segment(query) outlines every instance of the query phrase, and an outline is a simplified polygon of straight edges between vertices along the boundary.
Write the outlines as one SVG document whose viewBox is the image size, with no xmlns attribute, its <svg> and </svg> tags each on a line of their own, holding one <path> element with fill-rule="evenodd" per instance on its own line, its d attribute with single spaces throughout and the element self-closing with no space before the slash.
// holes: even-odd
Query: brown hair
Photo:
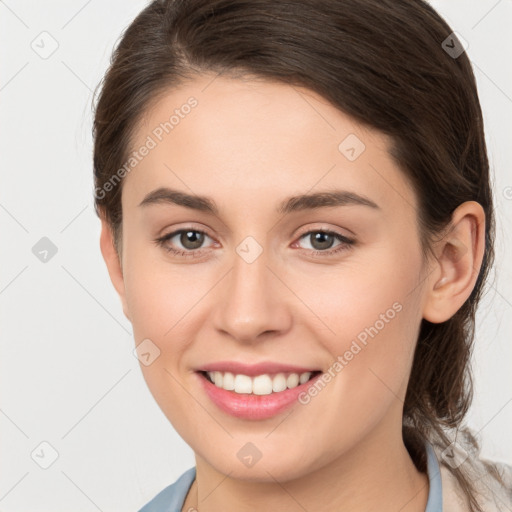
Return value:
<svg viewBox="0 0 512 512">
<path fill-rule="evenodd" d="M 419 469 L 426 470 L 422 443 L 437 436 L 446 446 L 450 441 L 443 430 L 460 427 L 473 395 L 470 358 L 474 335 L 475 313 L 494 254 L 494 216 L 482 116 L 475 80 L 467 54 L 451 55 L 443 41 L 450 41 L 449 48 L 460 46 L 447 23 L 424 0 L 164 0 L 151 2 L 126 29 L 115 50 L 97 102 L 94 123 L 94 165 L 96 213 L 108 219 L 119 252 L 122 233 L 121 182 L 106 193 L 105 187 L 128 158 L 132 137 L 138 122 L 157 97 L 204 71 L 234 75 L 250 75 L 309 88 L 358 121 L 389 135 L 393 142 L 392 155 L 413 186 L 419 201 L 418 219 L 425 255 L 429 252 L 433 238 L 449 225 L 453 210 L 463 202 L 471 200 L 481 203 L 486 215 L 486 245 L 483 263 L 471 296 L 453 317 L 441 324 L 422 322 L 404 406 L 403 435 Z M 451 469 L 469 498 L 472 511 L 480 511 L 470 481 L 460 468 Z"/>
</svg>

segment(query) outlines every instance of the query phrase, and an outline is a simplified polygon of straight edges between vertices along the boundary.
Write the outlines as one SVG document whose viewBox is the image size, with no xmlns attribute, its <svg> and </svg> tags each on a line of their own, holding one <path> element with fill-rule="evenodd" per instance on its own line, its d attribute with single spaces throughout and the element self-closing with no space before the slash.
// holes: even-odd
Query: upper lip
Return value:
<svg viewBox="0 0 512 512">
<path fill-rule="evenodd" d="M 234 374 L 240 374 L 250 376 L 255 376 L 265 374 L 288 373 L 296 373 L 301 374 L 307 372 L 314 372 L 319 370 L 305 367 L 274 362 L 262 362 L 254 364 L 250 364 L 233 361 L 220 361 L 204 365 L 197 369 L 197 371 L 211 372 L 215 371 L 226 372 L 230 372 Z"/>
</svg>

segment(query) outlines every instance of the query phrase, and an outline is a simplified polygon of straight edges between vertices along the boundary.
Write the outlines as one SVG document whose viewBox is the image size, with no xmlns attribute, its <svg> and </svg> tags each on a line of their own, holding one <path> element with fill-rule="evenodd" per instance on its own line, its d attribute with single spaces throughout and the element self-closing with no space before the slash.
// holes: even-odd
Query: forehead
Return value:
<svg viewBox="0 0 512 512">
<path fill-rule="evenodd" d="M 377 202 L 398 206 L 405 202 L 410 206 L 416 202 L 409 184 L 388 152 L 391 141 L 386 135 L 360 124 L 309 89 L 256 78 L 241 79 L 205 74 L 163 93 L 144 114 L 135 132 L 130 150 L 144 154 L 125 178 L 122 204 L 139 202 L 146 193 L 157 187 L 167 186 L 202 195 L 216 195 L 219 202 L 233 198 L 234 192 L 243 201 L 248 200 L 258 192 L 268 198 L 317 189 L 340 187 L 366 193 Z M 150 149 L 141 151 L 145 145 Z"/>
</svg>

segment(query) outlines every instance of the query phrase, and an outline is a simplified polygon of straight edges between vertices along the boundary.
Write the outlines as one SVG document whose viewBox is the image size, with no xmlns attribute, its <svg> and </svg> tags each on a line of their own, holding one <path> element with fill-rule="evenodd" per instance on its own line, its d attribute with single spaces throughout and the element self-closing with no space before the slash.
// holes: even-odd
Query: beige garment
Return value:
<svg viewBox="0 0 512 512">
<path fill-rule="evenodd" d="M 475 436 L 468 428 L 466 431 L 458 434 L 456 444 L 459 456 L 460 465 L 447 456 L 453 453 L 449 446 L 448 453 L 440 444 L 432 443 L 440 466 L 443 494 L 443 512 L 470 512 L 468 500 L 449 466 L 457 465 L 468 476 L 476 489 L 478 502 L 484 512 L 512 512 L 512 465 L 480 458 L 480 448 L 474 444 Z M 486 466 L 486 463 L 494 466 L 505 484 L 500 483 Z"/>
</svg>

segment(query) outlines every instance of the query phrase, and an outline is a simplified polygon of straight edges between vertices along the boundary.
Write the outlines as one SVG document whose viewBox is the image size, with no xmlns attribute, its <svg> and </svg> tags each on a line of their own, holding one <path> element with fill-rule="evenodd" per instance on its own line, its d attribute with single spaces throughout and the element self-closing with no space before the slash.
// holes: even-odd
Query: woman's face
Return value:
<svg viewBox="0 0 512 512">
<path fill-rule="evenodd" d="M 132 323 L 144 378 L 161 409 L 202 462 L 232 477 L 259 481 L 286 480 L 306 475 L 362 448 L 401 440 L 402 408 L 425 299 L 423 259 L 420 246 L 415 193 L 389 155 L 387 137 L 364 128 L 309 90 L 255 79 L 244 80 L 204 75 L 165 95 L 147 114 L 136 132 L 131 149 L 138 152 L 137 162 L 125 177 L 122 195 L 123 222 L 122 255 L 123 285 L 119 286 L 125 313 Z M 217 383 L 229 389 L 222 389 L 206 379 L 206 369 Z"/>
</svg>

